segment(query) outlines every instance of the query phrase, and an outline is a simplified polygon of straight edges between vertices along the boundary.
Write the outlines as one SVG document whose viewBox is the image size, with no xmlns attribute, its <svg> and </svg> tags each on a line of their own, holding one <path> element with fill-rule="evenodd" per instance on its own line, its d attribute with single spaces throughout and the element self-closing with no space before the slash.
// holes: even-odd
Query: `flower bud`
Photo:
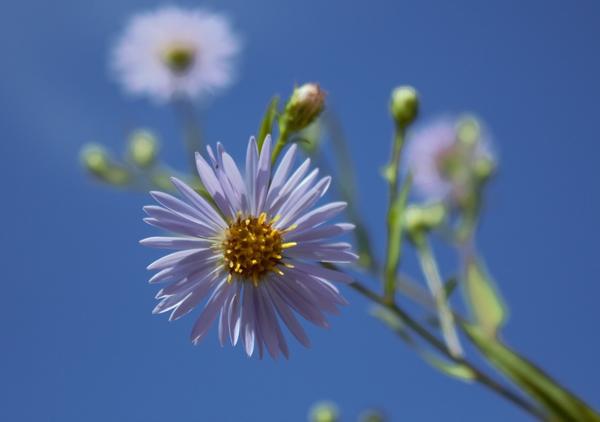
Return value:
<svg viewBox="0 0 600 422">
<path fill-rule="evenodd" d="M 321 402 L 314 405 L 311 409 L 308 418 L 309 422 L 339 422 L 339 412 L 337 407 L 334 403 L 328 402 Z"/>
<path fill-rule="evenodd" d="M 463 145 L 467 147 L 473 147 L 479 142 L 481 135 L 481 126 L 478 120 L 473 116 L 464 116 L 458 121 L 456 130 L 457 136 L 458 141 Z"/>
<path fill-rule="evenodd" d="M 367 410 L 362 413 L 359 418 L 359 422 L 384 422 L 385 418 L 383 414 L 379 411 L 375 410 Z"/>
<path fill-rule="evenodd" d="M 413 240 L 417 239 L 420 235 L 437 227 L 444 221 L 446 214 L 445 208 L 441 203 L 424 206 L 411 205 L 406 208 L 404 215 L 405 226 L 408 233 Z"/>
<path fill-rule="evenodd" d="M 130 176 L 129 172 L 125 169 L 113 163 L 108 154 L 103 147 L 95 144 L 89 144 L 84 147 L 81 152 L 81 160 L 83 165 L 90 174 L 107 183 L 115 185 L 124 185 L 128 183 Z"/>
<path fill-rule="evenodd" d="M 390 111 L 397 124 L 401 127 L 406 127 L 415 120 L 418 114 L 419 105 L 418 94 L 414 88 L 410 86 L 401 86 L 394 89 L 391 96 Z"/>
<path fill-rule="evenodd" d="M 296 87 L 287 103 L 283 114 L 280 119 L 281 131 L 296 132 L 309 126 L 320 115 L 324 108 L 325 104 L 325 92 L 321 90 L 320 86 L 315 83 L 307 83 L 299 87 Z"/>
<path fill-rule="evenodd" d="M 134 164 L 142 168 L 150 167 L 155 162 L 158 151 L 158 142 L 151 132 L 144 130 L 136 130 L 129 139 L 128 152 L 130 158 Z"/>
<path fill-rule="evenodd" d="M 91 173 L 98 176 L 104 173 L 108 170 L 109 165 L 109 161 L 107 152 L 101 146 L 94 144 L 88 144 L 82 149 L 81 154 L 81 160 L 84 167 Z"/>
</svg>

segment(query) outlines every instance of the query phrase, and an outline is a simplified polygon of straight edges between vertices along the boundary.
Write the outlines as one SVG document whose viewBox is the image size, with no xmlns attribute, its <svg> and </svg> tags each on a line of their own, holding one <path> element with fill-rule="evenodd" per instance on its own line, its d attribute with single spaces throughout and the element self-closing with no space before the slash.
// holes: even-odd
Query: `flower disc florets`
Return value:
<svg viewBox="0 0 600 422">
<path fill-rule="evenodd" d="M 165 63 L 175 74 L 182 74 L 189 70 L 193 65 L 196 59 L 196 48 L 190 45 L 176 44 L 166 48 L 162 56 Z"/>
<path fill-rule="evenodd" d="M 283 232 L 272 226 L 278 219 L 267 220 L 267 213 L 262 213 L 257 217 L 244 217 L 240 214 L 228 227 L 225 238 L 222 244 L 225 265 L 229 273 L 228 279 L 231 283 L 234 274 L 256 285 L 268 273 L 272 271 L 283 276 L 283 273 L 277 266 L 281 264 L 283 250 L 296 244 L 293 242 L 283 243 Z"/>
</svg>

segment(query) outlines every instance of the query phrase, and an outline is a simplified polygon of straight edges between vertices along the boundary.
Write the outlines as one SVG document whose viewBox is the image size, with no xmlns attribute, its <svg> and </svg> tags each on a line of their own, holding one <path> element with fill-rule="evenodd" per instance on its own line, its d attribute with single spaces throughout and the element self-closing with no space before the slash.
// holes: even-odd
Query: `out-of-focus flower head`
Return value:
<svg viewBox="0 0 600 422">
<path fill-rule="evenodd" d="M 471 195 L 480 183 L 488 178 L 496 166 L 496 158 L 491 148 L 491 141 L 478 120 L 471 116 L 464 116 L 460 118 L 441 118 L 418 129 L 409 137 L 405 158 L 406 166 L 412 174 L 414 186 L 420 195 L 427 201 L 446 201 L 459 205 Z"/>
<path fill-rule="evenodd" d="M 293 144 L 283 156 L 275 171 L 271 173 L 271 138 L 267 137 L 260 152 L 253 138 L 248 145 L 244 177 L 232 158 L 219 143 L 215 151 L 208 149 L 209 161 L 198 154 L 196 158 L 199 176 L 215 204 L 207 201 L 184 183 L 173 177 L 173 182 L 182 199 L 160 192 L 151 192 L 160 205 L 143 208 L 150 218 L 144 219 L 149 224 L 177 234 L 173 237 L 154 237 L 142 240 L 143 245 L 176 250 L 151 264 L 148 269 L 158 271 L 149 281 L 168 283 L 157 295 L 160 302 L 155 309 L 156 313 L 171 312 L 171 319 L 178 319 L 205 302 L 205 306 L 192 331 L 191 340 L 197 344 L 206 334 L 213 321 L 218 318 L 219 343 L 224 344 L 227 337 L 234 346 L 240 339 L 249 357 L 257 348 L 261 358 L 265 347 L 272 356 L 288 355 L 288 347 L 280 327 L 280 320 L 303 345 L 308 345 L 308 338 L 293 312 L 318 325 L 327 328 L 326 313 L 338 313 L 338 306 L 347 303 L 332 282 L 352 282 L 351 278 L 344 273 L 321 266 L 320 262 L 353 262 L 357 258 L 348 243 L 331 241 L 333 238 L 353 229 L 353 224 L 332 224 L 327 222 L 346 207 L 345 202 L 333 202 L 313 208 L 327 190 L 332 180 L 329 176 L 318 179 L 318 170 L 309 171 L 310 159 L 306 159 L 296 170 L 292 169 L 297 147 Z"/>
<path fill-rule="evenodd" d="M 168 101 L 178 96 L 197 98 L 215 92 L 228 86 L 232 82 L 235 58 L 240 49 L 240 42 L 232 30 L 230 23 L 226 17 L 199 9 L 185 9 L 174 7 L 165 7 L 154 11 L 142 13 L 133 17 L 113 50 L 112 67 L 127 93 L 138 95 L 146 95 L 159 102 Z"/>
<path fill-rule="evenodd" d="M 313 405 L 309 411 L 308 422 L 338 422 L 340 419 L 340 412 L 336 404 L 332 402 L 328 401 L 323 401 L 317 403 Z"/>
</svg>

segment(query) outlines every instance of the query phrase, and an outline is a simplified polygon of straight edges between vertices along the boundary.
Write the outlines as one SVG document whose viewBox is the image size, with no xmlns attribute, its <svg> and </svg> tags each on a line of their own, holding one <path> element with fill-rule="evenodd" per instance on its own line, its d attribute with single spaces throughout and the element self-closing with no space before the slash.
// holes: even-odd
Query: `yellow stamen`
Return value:
<svg viewBox="0 0 600 422">
<path fill-rule="evenodd" d="M 249 281 L 256 287 L 270 271 L 282 276 L 284 273 L 276 266 L 280 264 L 287 265 L 282 262 L 284 249 L 295 246 L 295 242 L 283 242 L 282 231 L 273 227 L 273 223 L 279 219 L 280 215 L 270 220 L 266 213 L 261 213 L 257 217 L 245 215 L 238 213 L 235 219 L 229 222 L 229 226 L 225 233 L 224 239 L 220 247 L 223 252 L 223 261 L 228 272 L 227 281 L 231 282 L 234 276 L 240 280 Z"/>
</svg>

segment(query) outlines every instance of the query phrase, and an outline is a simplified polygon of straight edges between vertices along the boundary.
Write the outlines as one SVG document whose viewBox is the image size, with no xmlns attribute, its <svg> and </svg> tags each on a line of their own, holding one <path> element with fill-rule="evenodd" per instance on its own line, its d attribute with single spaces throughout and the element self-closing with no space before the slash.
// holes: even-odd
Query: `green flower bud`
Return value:
<svg viewBox="0 0 600 422">
<path fill-rule="evenodd" d="M 94 144 L 85 145 L 81 152 L 81 160 L 83 165 L 90 174 L 107 183 L 119 186 L 126 185 L 130 179 L 130 175 L 128 171 L 121 166 L 114 163 L 111 159 L 106 151 L 102 146 Z"/>
<path fill-rule="evenodd" d="M 299 131 L 307 127 L 316 120 L 323 110 L 325 105 L 325 93 L 317 83 L 307 83 L 299 87 L 296 87 L 287 103 L 283 114 L 280 119 L 280 129 L 291 133 Z"/>
<path fill-rule="evenodd" d="M 359 422 L 384 422 L 385 418 L 383 414 L 379 411 L 375 410 L 367 410 L 362 413 L 359 418 Z"/>
<path fill-rule="evenodd" d="M 471 147 L 475 146 L 480 139 L 481 133 L 481 126 L 478 120 L 473 116 L 467 115 L 460 119 L 457 124 L 457 138 L 459 142 L 463 145 L 467 147 Z"/>
<path fill-rule="evenodd" d="M 134 164 L 142 168 L 150 167 L 156 160 L 158 149 L 158 142 L 154 135 L 150 132 L 145 130 L 137 130 L 130 136 L 128 147 L 128 155 Z"/>
<path fill-rule="evenodd" d="M 321 402 L 314 405 L 311 409 L 308 418 L 309 422 L 339 422 L 339 411 L 337 407 L 334 403 L 328 402 Z"/>
<path fill-rule="evenodd" d="M 109 161 L 108 154 L 102 146 L 95 144 L 88 144 L 83 147 L 80 155 L 83 166 L 91 173 L 99 177 L 103 174 L 106 173 L 109 167 Z"/>
<path fill-rule="evenodd" d="M 417 205 L 411 205 L 406 208 L 404 215 L 404 219 L 406 230 L 413 241 L 419 238 L 419 236 L 437 227 L 442 224 L 446 216 L 446 211 L 444 206 L 440 203 L 425 206 Z"/>
<path fill-rule="evenodd" d="M 397 124 L 402 127 L 406 127 L 415 120 L 418 114 L 419 104 L 418 93 L 412 86 L 401 86 L 394 89 L 391 96 L 390 111 Z"/>
</svg>

